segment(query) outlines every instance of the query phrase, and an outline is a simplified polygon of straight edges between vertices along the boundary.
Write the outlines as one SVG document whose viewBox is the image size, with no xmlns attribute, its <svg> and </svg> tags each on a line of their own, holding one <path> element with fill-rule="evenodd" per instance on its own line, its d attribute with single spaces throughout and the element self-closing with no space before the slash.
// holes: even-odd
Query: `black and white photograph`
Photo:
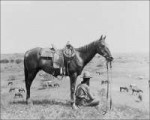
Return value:
<svg viewBox="0 0 150 120">
<path fill-rule="evenodd" d="M 149 66 L 149 24 L 150 20 L 149 11 L 150 0 L 138 1 L 115 0 L 111 1 L 107 0 L 86 0 L 77 1 L 61 0 L 45 0 L 21 1 L 0 0 L 1 22 L 1 37 L 0 82 L 0 104 L 1 112 L 0 116 L 2 120 L 20 119 L 29 120 L 36 119 L 36 120 L 65 119 L 101 119 L 105 120 L 112 119 L 128 119 L 132 120 L 139 119 L 150 120 L 150 89 Z"/>
</svg>

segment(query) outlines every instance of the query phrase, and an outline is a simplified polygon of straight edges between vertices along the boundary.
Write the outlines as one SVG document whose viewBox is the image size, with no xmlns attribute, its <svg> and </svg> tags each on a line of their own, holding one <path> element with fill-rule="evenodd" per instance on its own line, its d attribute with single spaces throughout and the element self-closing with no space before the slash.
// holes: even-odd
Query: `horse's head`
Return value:
<svg viewBox="0 0 150 120">
<path fill-rule="evenodd" d="M 105 57 L 107 61 L 112 61 L 113 59 L 113 58 L 109 49 L 105 44 L 106 35 L 104 38 L 103 36 L 103 34 L 97 42 L 96 44 L 97 46 L 97 50 L 96 48 L 97 52 L 98 53 L 104 57 Z"/>
</svg>

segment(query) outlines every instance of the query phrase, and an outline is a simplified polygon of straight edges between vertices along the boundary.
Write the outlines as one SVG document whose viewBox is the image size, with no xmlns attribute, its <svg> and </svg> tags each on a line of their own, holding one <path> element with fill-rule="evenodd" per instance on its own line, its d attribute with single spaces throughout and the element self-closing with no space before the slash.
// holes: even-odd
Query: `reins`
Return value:
<svg viewBox="0 0 150 120">
<path fill-rule="evenodd" d="M 107 67 L 107 80 L 109 81 L 107 82 L 107 94 L 106 94 L 106 99 L 108 100 L 106 101 L 106 110 L 103 111 L 104 112 L 103 115 L 105 115 L 107 112 L 108 111 L 108 102 L 109 102 L 109 108 L 111 110 L 112 107 L 112 97 L 111 97 L 111 91 L 112 91 L 111 84 L 112 84 L 112 64 L 111 64 L 111 61 L 108 61 L 106 62 L 106 67 Z M 110 73 L 110 78 L 109 78 L 109 73 Z M 110 69 L 110 70 L 109 70 Z M 109 71 L 110 71 L 110 72 Z"/>
<path fill-rule="evenodd" d="M 111 85 L 112 84 L 112 64 L 111 64 L 112 63 L 107 61 L 106 66 L 107 66 L 107 80 L 108 80 L 108 83 L 107 83 L 107 95 L 106 95 L 106 98 L 107 98 L 107 103 L 109 99 L 109 107 L 111 109 L 112 108 L 112 97 L 111 97 L 111 92 L 112 90 L 111 90 L 112 88 L 111 88 L 112 86 Z M 109 75 L 109 74 L 111 74 Z M 110 76 L 110 77 L 109 77 Z"/>
</svg>

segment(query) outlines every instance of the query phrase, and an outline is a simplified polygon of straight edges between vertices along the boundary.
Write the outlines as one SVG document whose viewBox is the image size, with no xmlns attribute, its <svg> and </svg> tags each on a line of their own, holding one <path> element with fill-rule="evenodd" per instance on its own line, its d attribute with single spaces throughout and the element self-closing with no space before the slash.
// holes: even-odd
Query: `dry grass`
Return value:
<svg viewBox="0 0 150 120">
<path fill-rule="evenodd" d="M 6 64 L 1 64 L 1 118 L 4 119 L 64 119 L 122 119 L 149 119 L 149 95 L 148 81 L 149 77 L 148 68 L 149 60 L 147 55 L 139 55 L 118 54 L 114 55 L 115 59 L 113 66 L 113 77 L 112 92 L 113 106 L 112 110 L 107 113 L 108 114 L 103 115 L 103 111 L 106 110 L 106 86 L 101 84 L 101 80 L 106 79 L 106 70 L 104 60 L 102 57 L 97 56 L 86 66 L 84 70 L 89 70 L 93 77 L 91 81 L 91 89 L 95 92 L 97 97 L 100 101 L 99 108 L 91 107 L 82 107 L 76 111 L 71 108 L 70 103 L 70 89 L 69 87 L 70 85 L 69 81 L 66 77 L 62 80 L 53 79 L 50 75 L 44 73 L 44 80 L 41 80 L 41 76 L 38 75 L 44 72 L 39 72 L 32 84 L 31 91 L 31 98 L 34 104 L 30 105 L 26 105 L 25 99 L 26 93 L 23 93 L 23 98 L 14 98 L 14 92 L 10 93 L 8 91 L 11 86 L 8 86 L 8 81 L 13 81 L 15 87 L 21 87 L 25 88 L 24 81 L 23 63 L 21 62 L 17 64 L 11 61 L 18 59 L 23 60 L 23 54 L 15 54 L 13 55 L 3 55 L 3 59 L 8 59 L 10 62 Z M 129 85 L 130 83 L 134 83 L 144 91 L 143 96 L 143 102 L 136 102 L 138 96 L 134 96 L 129 93 L 119 93 L 119 87 L 125 85 Z M 50 79 L 54 82 L 59 83 L 61 87 L 55 88 L 39 89 L 42 81 L 43 82 Z M 81 77 L 78 77 L 77 85 L 81 81 Z M 100 71 L 102 74 L 100 75 L 96 74 L 96 71 Z M 145 76 L 139 80 L 137 76 Z"/>
</svg>

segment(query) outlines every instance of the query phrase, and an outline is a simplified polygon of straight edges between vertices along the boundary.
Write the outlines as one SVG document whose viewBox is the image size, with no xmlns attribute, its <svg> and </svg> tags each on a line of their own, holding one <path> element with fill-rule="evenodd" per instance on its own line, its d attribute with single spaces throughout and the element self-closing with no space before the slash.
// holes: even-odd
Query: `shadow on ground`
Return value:
<svg viewBox="0 0 150 120">
<path fill-rule="evenodd" d="M 71 104 L 71 102 L 66 100 L 64 101 L 57 100 L 51 99 L 53 100 L 44 99 L 42 100 L 32 100 L 32 104 L 35 105 L 57 105 L 69 107 Z M 23 104 L 23 105 L 27 104 L 25 100 L 20 100 L 16 101 L 10 102 L 10 104 Z"/>
</svg>

